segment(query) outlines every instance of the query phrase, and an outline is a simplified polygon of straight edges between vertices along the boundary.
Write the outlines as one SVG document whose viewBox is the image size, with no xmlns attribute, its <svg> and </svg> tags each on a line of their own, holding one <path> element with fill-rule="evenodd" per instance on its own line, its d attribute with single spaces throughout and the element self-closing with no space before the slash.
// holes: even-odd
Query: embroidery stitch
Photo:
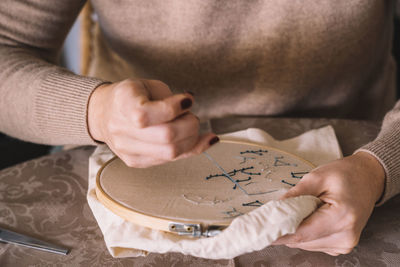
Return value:
<svg viewBox="0 0 400 267">
<path fill-rule="evenodd" d="M 242 170 L 241 173 L 249 175 L 261 175 L 261 173 L 260 172 L 254 173 L 245 171 L 247 170 L 246 168 L 246 170 Z M 253 169 L 255 167 L 250 167 L 252 168 L 247 168 L 249 169 Z"/>
<path fill-rule="evenodd" d="M 240 156 L 236 156 L 235 158 L 239 158 L 240 160 L 240 157 L 243 161 L 238 164 L 241 164 L 248 162 L 247 161 L 247 159 L 256 159 L 253 157 Z"/>
<path fill-rule="evenodd" d="M 264 150 L 260 149 L 258 150 L 247 150 L 243 152 L 240 152 L 240 154 L 244 154 L 249 153 L 255 154 L 261 156 L 264 154 L 262 153 L 267 153 L 268 151 L 269 150 Z"/>
<path fill-rule="evenodd" d="M 246 203 L 242 203 L 242 206 L 254 206 L 258 207 L 263 205 L 263 203 L 258 200 L 255 201 Z"/>
<path fill-rule="evenodd" d="M 247 191 L 241 187 L 238 183 L 234 181 L 226 171 L 211 157 L 208 153 L 204 151 L 203 154 L 204 155 L 217 167 L 223 172 L 225 177 L 232 182 L 237 185 L 239 189 L 243 191 L 246 195 L 248 195 Z"/>
<path fill-rule="evenodd" d="M 234 190 L 238 187 L 237 186 L 238 183 L 242 182 L 246 182 L 251 180 L 253 178 L 249 177 L 246 179 L 238 180 L 240 179 L 235 180 L 237 184 L 236 183 L 233 188 Z"/>
<path fill-rule="evenodd" d="M 284 181 L 286 180 L 281 180 L 281 182 L 287 184 L 291 186 L 295 186 L 296 185 L 291 183 Z"/>
<path fill-rule="evenodd" d="M 293 163 L 293 164 L 286 162 L 282 160 L 285 157 L 283 156 L 276 156 L 275 159 L 274 165 L 275 167 L 284 166 L 293 166 L 297 167 L 297 164 Z"/>
<path fill-rule="evenodd" d="M 292 178 L 296 178 L 300 179 L 303 178 L 304 175 L 308 173 L 309 172 L 291 172 L 291 174 Z"/>
<path fill-rule="evenodd" d="M 228 173 L 229 176 L 234 176 L 239 172 L 250 175 L 261 175 L 259 174 L 253 174 L 245 171 L 250 169 L 254 169 L 254 168 L 252 165 L 251 167 L 247 167 L 239 169 L 234 169 L 233 171 L 229 172 Z M 214 175 L 212 174 L 206 177 L 206 180 L 208 180 L 212 178 L 224 176 L 226 177 L 227 176 L 223 173 L 224 174 L 216 174 Z"/>
<path fill-rule="evenodd" d="M 203 197 L 195 195 L 185 194 L 180 195 L 187 201 L 193 204 L 198 205 L 214 205 L 226 202 L 227 201 L 231 200 L 231 198 L 225 199 L 226 200 L 218 199 L 215 196 L 213 200 L 206 199 Z"/>
<path fill-rule="evenodd" d="M 234 187 L 233 188 L 234 190 L 238 188 L 242 190 L 245 194 L 251 196 L 255 195 L 259 195 L 271 193 L 276 191 L 278 190 L 273 190 L 265 192 L 252 193 L 248 193 L 243 187 L 241 187 L 239 183 L 251 180 L 251 176 L 246 179 L 242 180 L 238 179 L 239 180 L 234 180 L 230 177 L 237 175 L 235 174 L 240 173 L 250 175 L 261 175 L 261 173 L 251 172 L 247 170 L 255 169 L 253 168 L 255 167 L 251 166 L 250 167 L 246 167 L 239 169 L 234 169 L 234 170 L 227 173 L 227 176 L 225 173 L 219 174 L 211 174 L 204 179 L 209 180 L 218 177 L 225 177 L 229 180 L 234 183 Z"/>
<path fill-rule="evenodd" d="M 233 209 L 230 211 L 226 211 L 221 213 L 228 215 L 228 217 L 223 217 L 226 218 L 235 218 L 244 214 L 240 212 L 235 209 L 237 208 L 231 207 Z"/>
</svg>

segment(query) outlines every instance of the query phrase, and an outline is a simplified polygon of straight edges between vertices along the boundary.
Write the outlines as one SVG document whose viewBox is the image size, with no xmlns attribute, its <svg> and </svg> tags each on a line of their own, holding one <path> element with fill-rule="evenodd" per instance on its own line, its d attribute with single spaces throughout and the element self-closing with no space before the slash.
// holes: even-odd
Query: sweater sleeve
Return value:
<svg viewBox="0 0 400 267">
<path fill-rule="evenodd" d="M 84 4 L 84 0 L 43 0 L 39 1 L 31 0 L 0 0 L 0 131 L 12 136 L 28 141 L 39 143 L 59 145 L 64 144 L 93 144 L 94 140 L 90 136 L 87 125 L 87 107 L 89 98 L 93 90 L 103 82 L 102 80 L 76 75 L 56 65 L 59 52 L 65 38 L 69 30 Z"/>
<path fill-rule="evenodd" d="M 385 188 L 382 196 L 377 205 L 381 205 L 382 204 L 400 192 L 400 101 L 398 101 L 393 109 L 388 113 L 386 115 L 383 121 L 381 130 L 376 139 L 356 151 L 363 151 L 371 154 L 377 158 L 384 168 L 386 176 Z"/>
</svg>

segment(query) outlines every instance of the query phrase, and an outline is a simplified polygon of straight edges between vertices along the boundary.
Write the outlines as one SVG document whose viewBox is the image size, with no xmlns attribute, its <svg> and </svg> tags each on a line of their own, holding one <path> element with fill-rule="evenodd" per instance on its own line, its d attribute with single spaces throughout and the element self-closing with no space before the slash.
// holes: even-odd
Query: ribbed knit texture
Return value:
<svg viewBox="0 0 400 267">
<path fill-rule="evenodd" d="M 384 126 L 376 139 L 356 151 L 361 151 L 368 152 L 377 158 L 385 169 L 386 177 L 386 182 L 383 194 L 377 205 L 381 205 L 392 197 L 400 192 L 400 120 L 397 118 L 399 115 L 400 102 L 392 111 L 385 116 Z"/>
<path fill-rule="evenodd" d="M 50 74 L 44 81 L 38 92 L 35 102 L 36 106 L 35 111 L 35 116 L 37 119 L 37 124 L 42 134 L 48 138 L 47 142 L 51 144 L 63 143 L 84 144 L 95 144 L 88 133 L 87 128 L 87 111 L 89 98 L 94 89 L 104 82 L 98 79 L 86 77 L 78 76 L 65 71 L 58 70 L 58 71 Z"/>
<path fill-rule="evenodd" d="M 116 80 L 135 77 L 161 80 L 179 92 L 186 90 L 194 92 L 196 103 L 194 110 L 199 117 L 218 117 L 237 114 L 242 115 L 332 117 L 381 120 L 395 103 L 395 69 L 391 55 L 392 27 L 395 1 L 357 0 L 301 0 L 232 1 L 200 0 L 187 1 L 177 0 L 122 0 L 118 1 L 92 0 L 93 6 L 99 20 L 103 42 L 99 43 L 98 55 L 107 54 L 106 60 L 95 60 L 99 64 L 89 72 L 99 79 L 78 76 L 54 65 L 65 36 L 85 2 L 84 0 L 43 0 L 39 1 L 17 0 L 0 0 L 0 130 L 15 137 L 34 142 L 53 144 L 92 144 L 87 124 L 87 107 L 90 95 L 104 80 Z M 385 167 L 387 181 L 383 202 L 400 191 L 399 148 L 400 110 L 394 109 L 383 122 L 382 131 L 376 140 L 362 148 L 376 156 Z"/>
<path fill-rule="evenodd" d="M 79 76 L 55 65 L 64 39 L 70 27 L 77 16 L 85 1 L 63 1 L 43 0 L 39 1 L 13 0 L 0 0 L 0 101 L 0 130 L 12 136 L 32 142 L 57 145 L 70 144 L 95 144 L 90 136 L 87 123 L 87 109 L 89 97 L 95 88 L 101 84 L 104 80 Z"/>
</svg>

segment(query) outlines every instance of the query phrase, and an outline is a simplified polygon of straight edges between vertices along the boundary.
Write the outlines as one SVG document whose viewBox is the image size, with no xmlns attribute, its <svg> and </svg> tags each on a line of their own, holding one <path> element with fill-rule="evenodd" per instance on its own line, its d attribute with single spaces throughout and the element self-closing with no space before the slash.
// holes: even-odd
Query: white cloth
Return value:
<svg viewBox="0 0 400 267">
<path fill-rule="evenodd" d="M 265 248 L 278 238 L 286 234 L 294 233 L 301 221 L 312 213 L 317 207 L 319 199 L 312 196 L 303 196 L 277 201 L 271 201 L 252 211 L 235 219 L 228 228 L 215 237 L 195 239 L 143 227 L 124 220 L 107 209 L 98 201 L 95 191 L 95 183 L 97 171 L 107 160 L 113 157 L 112 152 L 104 145 L 97 148 L 89 160 L 89 186 L 87 197 L 89 205 L 95 217 L 104 236 L 107 248 L 113 257 L 132 257 L 145 255 L 149 252 L 165 253 L 170 252 L 179 252 L 193 256 L 214 259 L 229 259 L 247 253 Z M 322 128 L 309 131 L 291 139 L 280 141 L 276 140 L 262 130 L 253 128 L 219 136 L 223 139 L 249 141 L 278 148 L 302 157 L 317 166 L 342 157 L 341 151 L 333 129 L 330 125 Z"/>
</svg>

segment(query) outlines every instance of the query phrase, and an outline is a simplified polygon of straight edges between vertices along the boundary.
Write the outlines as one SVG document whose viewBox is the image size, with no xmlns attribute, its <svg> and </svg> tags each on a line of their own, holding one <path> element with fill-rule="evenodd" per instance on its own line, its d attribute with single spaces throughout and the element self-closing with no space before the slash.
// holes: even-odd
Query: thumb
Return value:
<svg viewBox="0 0 400 267">
<path fill-rule="evenodd" d="M 139 81 L 141 81 L 143 85 L 149 93 L 150 95 L 150 99 L 153 100 L 161 100 L 169 97 L 173 95 L 173 94 L 168 85 L 160 81 L 156 80 L 145 80 L 143 79 Z"/>
<path fill-rule="evenodd" d="M 280 199 L 284 199 L 292 197 L 296 197 L 302 195 L 312 195 L 317 197 L 321 195 L 323 192 L 322 184 L 320 183 L 321 179 L 317 179 L 317 178 L 312 172 L 303 176 L 303 178 L 292 188 L 288 191 L 282 196 L 281 195 Z"/>
</svg>

